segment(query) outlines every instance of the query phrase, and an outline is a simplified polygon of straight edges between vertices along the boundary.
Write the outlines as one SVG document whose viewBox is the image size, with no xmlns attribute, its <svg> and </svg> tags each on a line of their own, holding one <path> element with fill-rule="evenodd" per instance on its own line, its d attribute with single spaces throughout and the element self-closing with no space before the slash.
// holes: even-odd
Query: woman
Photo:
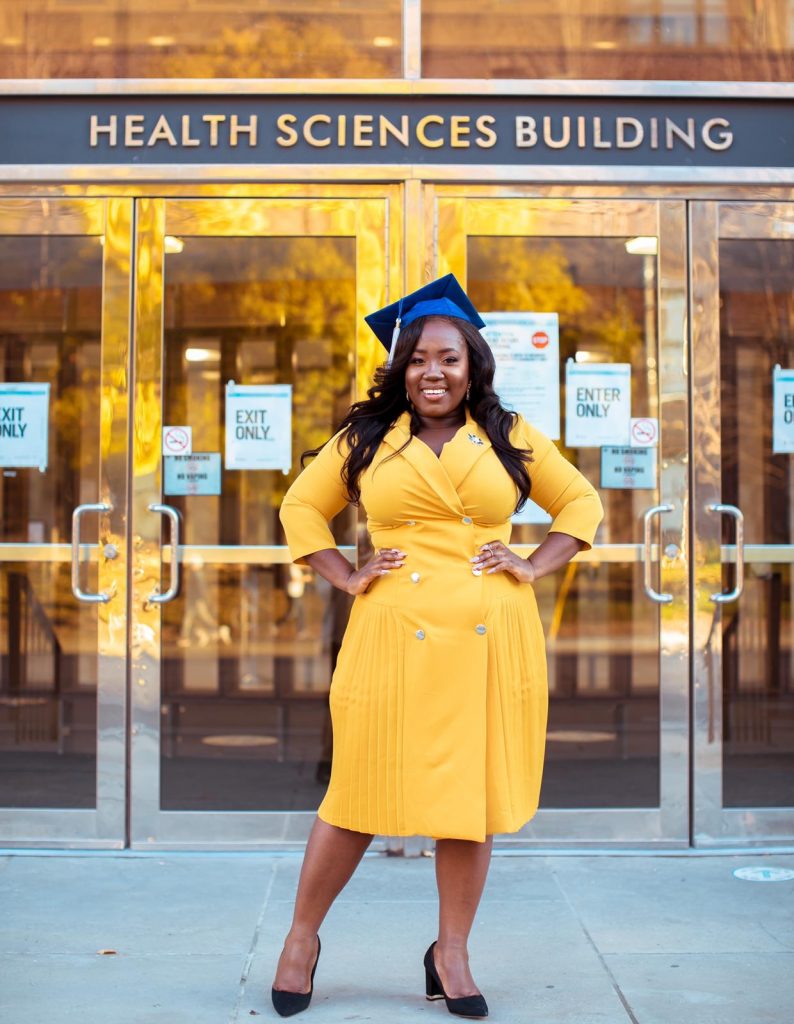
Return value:
<svg viewBox="0 0 794 1024">
<path fill-rule="evenodd" d="M 537 811 L 543 763 L 548 700 L 544 639 L 532 585 L 590 546 L 604 510 L 594 489 L 545 436 L 518 415 L 505 411 L 493 389 L 494 357 L 478 329 L 485 324 L 451 274 L 365 319 L 391 353 L 364 401 L 353 404 L 340 429 L 288 489 L 280 514 L 292 558 L 355 597 L 329 694 L 334 740 L 331 778 L 306 847 L 292 924 L 277 967 L 272 996 L 277 1011 L 285 1016 L 309 1006 L 320 948 L 318 929 L 332 903 L 351 876 L 374 835 L 427 835 L 436 839 L 436 870 L 440 908 L 438 937 L 424 956 L 427 998 L 445 998 L 449 1012 L 471 1017 L 487 1016 L 487 1005 L 468 968 L 467 942 L 489 865 L 493 834 L 518 831 Z M 356 570 L 337 549 L 327 523 L 350 502 L 362 503 L 376 555 Z M 554 518 L 547 536 L 529 559 L 510 551 L 511 516 L 530 494 Z"/>
</svg>

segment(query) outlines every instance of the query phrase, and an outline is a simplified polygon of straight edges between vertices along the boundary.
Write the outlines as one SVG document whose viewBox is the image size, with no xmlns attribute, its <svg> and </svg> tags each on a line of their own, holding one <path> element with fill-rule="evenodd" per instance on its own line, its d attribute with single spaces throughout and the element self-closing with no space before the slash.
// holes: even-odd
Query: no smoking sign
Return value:
<svg viewBox="0 0 794 1024">
<path fill-rule="evenodd" d="M 164 426 L 162 433 L 162 454 L 167 456 L 178 455 L 187 455 L 192 454 L 192 428 L 188 426 Z"/>
<path fill-rule="evenodd" d="M 631 418 L 630 423 L 630 442 L 632 447 L 652 447 L 658 444 L 659 431 L 657 418 L 640 417 L 642 418 Z"/>
</svg>

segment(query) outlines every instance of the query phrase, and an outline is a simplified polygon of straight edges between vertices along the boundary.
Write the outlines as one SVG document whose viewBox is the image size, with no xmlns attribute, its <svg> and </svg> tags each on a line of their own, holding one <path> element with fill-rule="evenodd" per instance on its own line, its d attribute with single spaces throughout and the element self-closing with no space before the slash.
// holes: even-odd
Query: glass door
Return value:
<svg viewBox="0 0 794 1024">
<path fill-rule="evenodd" d="M 125 838 L 126 764 L 127 533 L 128 387 L 132 202 L 125 199 L 0 199 L 0 842 L 6 845 L 123 846 Z"/>
<path fill-rule="evenodd" d="M 300 469 L 300 453 L 325 442 L 356 395 L 356 376 L 365 388 L 373 370 L 374 345 L 357 343 L 366 328 L 362 316 L 384 304 L 400 285 L 402 225 L 389 222 L 400 206 L 384 188 L 378 197 L 365 191 L 351 198 L 312 194 L 256 199 L 148 199 L 139 201 L 132 517 L 132 638 L 131 839 L 133 846 L 257 846 L 304 841 L 330 775 L 331 731 L 327 698 L 334 662 L 347 619 L 350 601 L 311 571 L 291 565 L 278 517 L 281 498 Z M 356 558 L 357 524 L 353 509 L 334 520 L 338 544 L 351 560 Z"/>
<path fill-rule="evenodd" d="M 547 637 L 550 701 L 545 770 L 539 811 L 523 831 L 501 842 L 686 845 L 689 840 L 688 784 L 689 556 L 687 531 L 688 457 L 688 400 L 686 330 L 686 215 L 683 201 L 540 199 L 500 190 L 448 188 L 430 189 L 425 232 L 435 274 L 455 272 L 485 319 L 497 312 L 522 323 L 521 314 L 557 314 L 560 356 L 537 408 L 538 415 L 552 418 L 549 407 L 561 393 L 558 442 L 562 451 L 600 490 L 606 513 L 592 550 L 579 555 L 564 571 L 539 583 L 537 595 Z M 608 381 L 621 378 L 630 395 L 630 416 L 644 422 L 634 440 L 605 444 L 581 433 L 581 415 L 600 416 L 599 399 L 616 395 Z M 538 510 L 514 524 L 514 548 L 527 555 L 543 537 L 548 525 Z M 607 391 L 599 391 L 576 381 L 606 381 Z M 550 343 L 546 332 L 533 339 L 541 349 Z M 565 413 L 571 388 L 571 416 Z"/>
<path fill-rule="evenodd" d="M 794 839 L 794 672 L 792 667 L 794 582 L 794 363 L 794 204 L 697 202 L 691 207 L 694 401 L 693 412 L 694 628 L 694 844 L 707 847 L 735 841 L 790 842 Z"/>
</svg>

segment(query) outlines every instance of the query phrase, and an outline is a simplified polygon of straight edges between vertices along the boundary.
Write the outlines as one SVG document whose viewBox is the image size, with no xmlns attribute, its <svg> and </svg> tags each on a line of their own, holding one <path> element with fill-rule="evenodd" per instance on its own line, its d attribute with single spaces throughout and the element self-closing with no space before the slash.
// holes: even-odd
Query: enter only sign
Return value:
<svg viewBox="0 0 794 1024">
<path fill-rule="evenodd" d="M 631 418 L 630 423 L 630 433 L 631 445 L 635 447 L 652 447 L 658 444 L 659 431 L 657 418 L 651 418 L 643 417 L 641 418 Z"/>
</svg>

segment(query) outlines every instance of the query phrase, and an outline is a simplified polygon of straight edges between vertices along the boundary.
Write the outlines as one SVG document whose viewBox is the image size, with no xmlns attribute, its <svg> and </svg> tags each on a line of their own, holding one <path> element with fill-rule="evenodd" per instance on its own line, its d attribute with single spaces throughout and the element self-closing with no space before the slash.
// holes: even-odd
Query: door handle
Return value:
<svg viewBox="0 0 794 1024">
<path fill-rule="evenodd" d="M 72 516 L 71 561 L 71 589 L 74 596 L 80 601 L 87 603 L 106 603 L 110 601 L 112 595 L 105 592 L 94 593 L 83 591 L 80 586 L 80 562 L 79 558 L 80 540 L 80 527 L 82 516 L 88 512 L 94 512 L 105 513 L 111 511 L 111 506 L 106 503 L 85 503 L 77 506 L 74 510 Z"/>
<path fill-rule="evenodd" d="M 740 509 L 734 505 L 722 503 L 713 503 L 706 506 L 708 511 L 732 516 L 736 522 L 736 582 L 733 590 L 726 592 L 720 592 L 710 595 L 711 600 L 719 604 L 735 601 L 740 597 L 744 586 L 744 516 Z"/>
<path fill-rule="evenodd" d="M 655 602 L 663 604 L 670 603 L 673 599 L 673 594 L 657 592 L 653 587 L 651 577 L 652 560 L 651 529 L 654 516 L 664 513 L 674 511 L 674 506 L 670 504 L 660 504 L 648 508 L 643 515 L 644 557 L 643 575 L 644 589 L 647 596 Z"/>
<path fill-rule="evenodd" d="M 156 604 L 164 604 L 174 599 L 178 595 L 180 581 L 178 555 L 180 517 L 176 509 L 164 504 L 154 503 L 147 506 L 149 510 L 166 516 L 170 522 L 169 545 L 171 550 L 170 569 L 170 586 L 165 592 L 161 593 L 154 591 L 148 596 L 147 601 Z"/>
</svg>

